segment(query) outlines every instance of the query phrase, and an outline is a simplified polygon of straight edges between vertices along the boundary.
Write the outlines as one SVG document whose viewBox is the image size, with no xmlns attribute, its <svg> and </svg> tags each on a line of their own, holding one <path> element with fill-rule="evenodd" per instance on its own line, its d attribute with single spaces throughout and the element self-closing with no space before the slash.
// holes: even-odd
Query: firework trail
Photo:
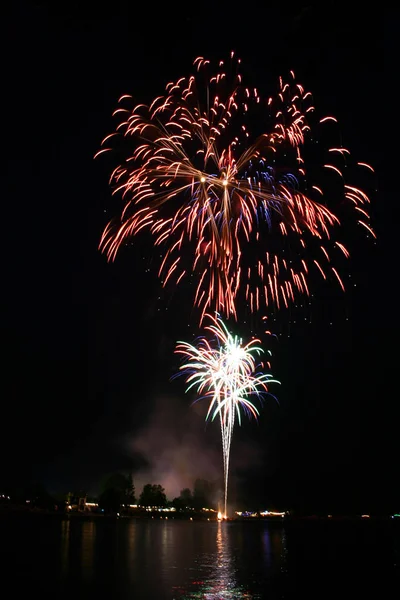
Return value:
<svg viewBox="0 0 400 600">
<path fill-rule="evenodd" d="M 213 317 L 207 313 L 205 317 L 211 320 L 211 324 L 205 327 L 212 335 L 211 341 L 202 335 L 195 346 L 185 342 L 178 342 L 175 352 L 184 356 L 184 363 L 180 368 L 179 374 L 185 375 L 188 386 L 186 392 L 194 387 L 201 399 L 209 400 L 209 405 L 206 419 L 214 420 L 218 415 L 220 420 L 222 440 L 225 494 L 224 492 L 225 516 L 227 509 L 228 480 L 230 449 L 235 419 L 241 424 L 241 410 L 248 416 L 257 418 L 259 414 L 258 409 L 250 399 L 254 396 L 260 399 L 264 393 L 269 393 L 268 389 L 269 383 L 279 383 L 269 374 L 264 374 L 260 371 L 264 366 L 262 362 L 256 363 L 257 358 L 264 351 L 256 344 L 260 341 L 255 339 L 244 345 L 237 336 L 232 336 L 219 316 Z"/>
<path fill-rule="evenodd" d="M 326 117 L 311 122 L 313 115 L 312 95 L 296 82 L 293 71 L 287 82 L 280 78 L 276 97 L 263 99 L 256 88 L 246 88 L 238 71 L 240 62 L 232 55 L 226 66 L 222 60 L 212 73 L 209 61 L 201 57 L 194 60 L 195 73 L 168 84 L 165 92 L 148 105 L 140 104 L 131 109 L 132 96 L 123 95 L 114 114 L 123 117 L 115 132 L 105 138 L 98 155 L 112 150 L 113 142 L 119 140 L 124 160 L 113 172 L 110 180 L 115 194 L 122 194 L 124 205 L 121 215 L 107 224 L 99 246 L 111 262 L 126 241 L 141 231 L 148 230 L 164 256 L 158 272 L 164 286 L 169 282 L 177 285 L 195 275 L 194 305 L 199 309 L 201 323 L 207 310 L 235 317 L 239 293 L 252 313 L 272 304 L 279 308 L 295 300 L 296 294 L 308 294 L 308 278 L 314 270 L 324 278 L 334 277 L 344 290 L 344 285 L 337 270 L 331 263 L 338 252 L 348 257 L 348 249 L 335 237 L 340 222 L 331 205 L 337 197 L 346 198 L 345 205 L 355 209 L 359 224 L 373 236 L 367 209 L 370 200 L 362 190 L 345 182 L 342 168 L 350 163 L 350 152 L 337 143 L 327 149 L 326 161 L 320 146 L 313 146 L 323 127 L 331 134 L 336 118 Z M 307 154 L 308 143 L 318 150 L 316 161 Z M 357 163 L 361 169 L 373 170 L 367 163 Z"/>
</svg>

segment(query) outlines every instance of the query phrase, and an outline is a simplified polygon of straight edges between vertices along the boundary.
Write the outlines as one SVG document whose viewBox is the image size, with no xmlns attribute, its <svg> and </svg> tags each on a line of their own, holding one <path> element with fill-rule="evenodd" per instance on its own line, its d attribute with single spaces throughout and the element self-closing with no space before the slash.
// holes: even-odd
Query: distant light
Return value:
<svg viewBox="0 0 400 600">
<path fill-rule="evenodd" d="M 267 511 L 260 512 L 260 516 L 271 516 L 275 517 L 279 516 L 280 517 L 284 517 L 285 513 L 283 512 L 271 511 L 265 510 Z M 251 516 L 253 516 L 252 514 Z"/>
<path fill-rule="evenodd" d="M 203 184 L 206 180 L 206 179 L 203 175 L 200 179 L 200 180 Z"/>
</svg>

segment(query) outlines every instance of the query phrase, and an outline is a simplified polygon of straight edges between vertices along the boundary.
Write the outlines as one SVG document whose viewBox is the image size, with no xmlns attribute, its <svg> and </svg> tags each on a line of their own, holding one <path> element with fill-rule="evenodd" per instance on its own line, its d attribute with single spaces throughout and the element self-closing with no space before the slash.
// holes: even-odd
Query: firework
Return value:
<svg viewBox="0 0 400 600">
<path fill-rule="evenodd" d="M 241 424 L 241 413 L 244 412 L 247 416 L 257 418 L 260 413 L 252 400 L 253 396 L 260 400 L 262 395 L 269 392 L 268 387 L 270 383 L 280 383 L 273 379 L 272 375 L 262 373 L 263 363 L 257 361 L 263 350 L 258 346 L 259 340 L 254 339 L 242 346 L 242 340 L 236 336 L 232 336 L 219 316 L 213 317 L 207 313 L 206 317 L 211 320 L 211 324 L 204 328 L 212 334 L 211 342 L 204 336 L 200 337 L 195 346 L 185 342 L 177 342 L 176 353 L 184 355 L 184 363 L 180 368 L 180 374 L 184 374 L 188 385 L 187 391 L 194 388 L 201 399 L 206 399 L 209 403 L 206 419 L 213 420 L 219 416 L 221 428 L 223 457 L 225 496 L 225 514 L 226 516 L 230 449 L 235 419 Z"/>
<path fill-rule="evenodd" d="M 296 80 L 292 71 L 287 82 L 280 78 L 275 97 L 263 98 L 257 89 L 245 87 L 238 69 L 241 62 L 232 55 L 226 66 L 222 60 L 214 71 L 207 59 L 196 58 L 193 75 L 168 84 L 165 93 L 148 105 L 140 104 L 131 108 L 132 96 L 123 95 L 114 114 L 123 117 L 115 132 L 105 138 L 98 155 L 113 149 L 117 140 L 124 159 L 113 172 L 110 181 L 116 194 L 122 194 L 124 205 L 121 215 L 107 224 L 99 246 L 112 261 L 120 249 L 131 237 L 147 229 L 152 234 L 155 247 L 160 247 L 162 259 L 158 273 L 164 285 L 195 281 L 193 303 L 199 309 L 200 324 L 207 310 L 235 317 L 239 293 L 252 313 L 272 304 L 280 308 L 295 300 L 296 294 L 309 294 L 308 279 L 313 270 L 326 279 L 332 277 L 345 289 L 336 266 L 338 252 L 348 258 L 348 251 L 336 235 L 340 221 L 336 212 L 334 198 L 345 196 L 347 206 L 354 208 L 360 225 L 374 235 L 369 223 L 367 194 L 344 181 L 343 166 L 349 166 L 350 152 L 338 143 L 327 148 L 326 160 L 320 145 L 312 146 L 325 127 L 329 136 L 336 119 L 330 116 L 312 120 L 315 113 L 311 95 Z M 305 152 L 309 143 L 317 152 L 317 160 Z M 360 169 L 373 170 L 367 163 L 357 163 Z"/>
</svg>

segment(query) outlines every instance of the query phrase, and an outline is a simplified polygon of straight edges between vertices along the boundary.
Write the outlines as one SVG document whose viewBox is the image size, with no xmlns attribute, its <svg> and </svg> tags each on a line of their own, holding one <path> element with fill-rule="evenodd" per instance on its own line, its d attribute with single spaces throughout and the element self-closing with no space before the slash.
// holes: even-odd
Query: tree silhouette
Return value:
<svg viewBox="0 0 400 600">
<path fill-rule="evenodd" d="M 204 479 L 196 479 L 194 485 L 193 497 L 192 504 L 196 510 L 200 510 L 204 507 L 210 507 L 212 503 L 212 499 L 214 492 L 214 487 L 212 483 Z"/>
<path fill-rule="evenodd" d="M 166 506 L 167 502 L 165 491 L 163 487 L 159 485 L 146 484 L 144 487 L 139 499 L 139 503 L 141 506 L 164 507 Z"/>
<path fill-rule="evenodd" d="M 189 488 L 185 488 L 180 491 L 180 496 L 175 498 L 172 502 L 172 505 L 178 510 L 182 510 L 193 507 L 193 496 L 191 491 Z"/>
<path fill-rule="evenodd" d="M 180 493 L 180 499 L 182 500 L 184 507 L 188 507 L 189 508 L 193 506 L 193 496 L 191 490 L 188 488 L 184 488 Z"/>
<path fill-rule="evenodd" d="M 131 474 L 127 477 L 120 473 L 114 473 L 108 477 L 103 486 L 103 490 L 99 497 L 99 506 L 107 512 L 119 512 L 121 509 L 121 505 L 134 503 L 135 498 L 134 495 L 134 489 L 133 480 Z"/>
<path fill-rule="evenodd" d="M 132 474 L 130 473 L 127 478 L 126 497 L 126 503 L 129 504 L 134 504 L 136 499 L 135 496 L 135 488 L 134 486 Z"/>
</svg>

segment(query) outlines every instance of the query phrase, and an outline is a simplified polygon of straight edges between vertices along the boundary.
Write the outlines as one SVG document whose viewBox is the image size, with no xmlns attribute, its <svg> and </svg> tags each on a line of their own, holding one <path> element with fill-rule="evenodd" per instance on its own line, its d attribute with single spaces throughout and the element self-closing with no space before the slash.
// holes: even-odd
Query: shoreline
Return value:
<svg viewBox="0 0 400 600">
<path fill-rule="evenodd" d="M 23 507 L 2 507 L 0 510 L 0 518 L 9 516 L 18 517 L 34 516 L 55 517 L 64 520 L 72 519 L 117 521 L 124 520 L 149 521 L 156 520 L 206 522 L 220 522 L 216 517 L 207 517 L 199 513 L 192 513 L 188 512 L 171 514 L 164 516 L 157 511 L 153 513 L 129 514 L 105 514 L 87 511 L 62 512 L 43 509 L 26 509 Z M 286 515 L 282 517 L 255 516 L 251 517 L 234 517 L 220 520 L 221 522 L 238 523 L 264 522 L 281 526 L 291 524 L 314 523 L 354 523 L 400 522 L 400 518 L 395 518 L 390 515 L 371 515 L 367 517 L 363 517 L 360 515 L 334 515 L 330 516 L 306 515 Z"/>
</svg>

